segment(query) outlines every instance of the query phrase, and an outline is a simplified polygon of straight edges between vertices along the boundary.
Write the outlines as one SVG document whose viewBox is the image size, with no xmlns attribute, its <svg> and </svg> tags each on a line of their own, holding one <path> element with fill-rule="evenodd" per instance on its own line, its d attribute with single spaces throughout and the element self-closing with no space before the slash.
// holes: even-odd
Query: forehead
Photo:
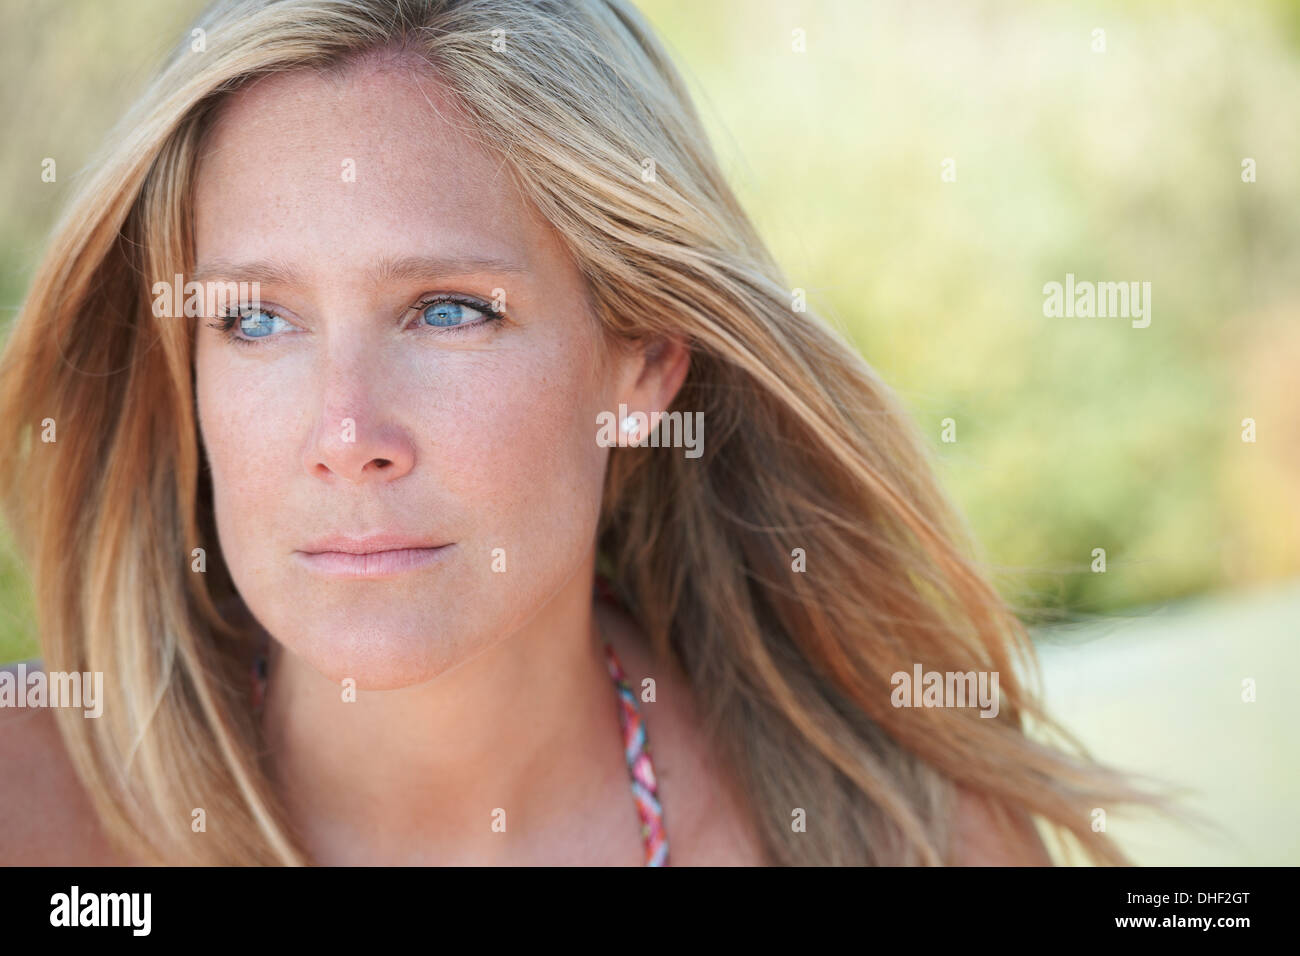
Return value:
<svg viewBox="0 0 1300 956">
<path fill-rule="evenodd" d="M 500 158 L 476 142 L 470 121 L 429 70 L 404 60 L 371 57 L 330 72 L 304 69 L 262 77 L 223 102 L 202 147 L 195 191 L 196 238 L 204 254 L 234 254 L 286 258 L 286 252 L 341 263 L 408 253 L 413 242 L 423 251 L 449 255 L 492 255 L 526 264 L 556 238 L 519 193 Z"/>
</svg>

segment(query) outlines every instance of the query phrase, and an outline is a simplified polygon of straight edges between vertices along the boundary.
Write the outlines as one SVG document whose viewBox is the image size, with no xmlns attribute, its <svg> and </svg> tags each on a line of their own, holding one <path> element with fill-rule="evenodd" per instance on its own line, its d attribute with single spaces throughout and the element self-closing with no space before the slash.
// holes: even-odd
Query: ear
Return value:
<svg viewBox="0 0 1300 956">
<path fill-rule="evenodd" d="M 618 390 L 617 403 L 625 405 L 630 412 L 643 412 L 650 417 L 652 429 L 657 423 L 657 412 L 666 412 L 680 390 L 689 369 L 690 359 L 690 347 L 681 339 L 673 337 L 661 337 L 639 344 L 628 358 Z"/>
</svg>

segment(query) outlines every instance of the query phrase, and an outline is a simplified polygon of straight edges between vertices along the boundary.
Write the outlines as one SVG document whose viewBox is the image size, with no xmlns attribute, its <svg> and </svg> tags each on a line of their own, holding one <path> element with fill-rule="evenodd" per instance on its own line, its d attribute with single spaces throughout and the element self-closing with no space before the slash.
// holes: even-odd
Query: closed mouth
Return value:
<svg viewBox="0 0 1300 956">
<path fill-rule="evenodd" d="M 353 578 L 371 578 L 390 577 L 430 567 L 442 562 L 455 544 L 385 547 L 386 542 L 377 538 L 318 543 L 294 553 L 295 558 L 309 570 L 330 577 Z"/>
</svg>

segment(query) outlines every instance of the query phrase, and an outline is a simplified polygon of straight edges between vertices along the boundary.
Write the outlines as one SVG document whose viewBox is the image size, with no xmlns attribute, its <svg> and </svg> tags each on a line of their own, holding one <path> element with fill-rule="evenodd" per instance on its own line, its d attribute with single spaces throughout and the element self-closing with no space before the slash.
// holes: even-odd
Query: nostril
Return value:
<svg viewBox="0 0 1300 956">
<path fill-rule="evenodd" d="M 391 460 L 385 459 L 375 459 L 374 462 L 377 468 L 382 469 L 386 468 L 392 464 Z"/>
</svg>

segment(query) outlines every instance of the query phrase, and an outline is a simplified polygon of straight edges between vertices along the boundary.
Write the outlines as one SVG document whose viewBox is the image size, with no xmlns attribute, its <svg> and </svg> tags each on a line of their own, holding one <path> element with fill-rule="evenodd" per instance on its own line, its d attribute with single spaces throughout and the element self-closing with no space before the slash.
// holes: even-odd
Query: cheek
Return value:
<svg viewBox="0 0 1300 956">
<path fill-rule="evenodd" d="M 494 576 L 497 582 L 537 577 L 537 569 L 570 570 L 585 558 L 595 532 L 607 452 L 596 443 L 596 415 L 601 400 L 587 352 L 575 343 L 550 341 L 475 357 L 448 402 L 425 419 L 425 434 L 432 437 L 421 448 L 437 480 L 476 530 L 477 557 L 488 569 L 494 548 L 504 548 L 507 570 L 520 570 L 521 576 Z"/>
<path fill-rule="evenodd" d="M 196 350 L 196 400 L 199 429 L 212 479 L 214 513 L 221 546 L 231 570 L 243 578 L 277 571 L 269 557 L 275 535 L 266 533 L 283 517 L 293 489 L 301 412 L 277 397 L 292 393 L 283 371 L 270 364 L 239 363 L 224 345 L 201 341 Z"/>
</svg>

